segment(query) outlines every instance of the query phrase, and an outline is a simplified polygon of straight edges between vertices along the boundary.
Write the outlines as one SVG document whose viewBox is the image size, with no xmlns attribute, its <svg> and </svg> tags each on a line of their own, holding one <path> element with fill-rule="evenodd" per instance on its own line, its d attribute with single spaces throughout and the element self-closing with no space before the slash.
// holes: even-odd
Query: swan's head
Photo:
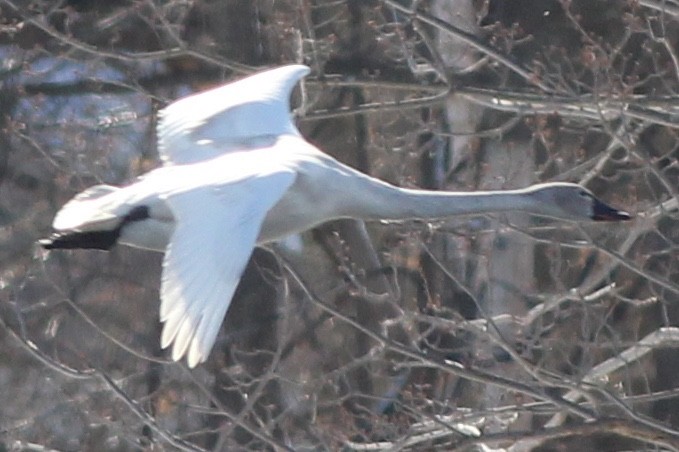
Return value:
<svg viewBox="0 0 679 452">
<path fill-rule="evenodd" d="M 569 183 L 549 183 L 533 186 L 528 192 L 531 198 L 541 204 L 543 213 L 549 212 L 553 217 L 574 221 L 623 221 L 632 219 L 631 214 L 610 206 L 597 198 L 588 190 L 580 185 Z"/>
</svg>

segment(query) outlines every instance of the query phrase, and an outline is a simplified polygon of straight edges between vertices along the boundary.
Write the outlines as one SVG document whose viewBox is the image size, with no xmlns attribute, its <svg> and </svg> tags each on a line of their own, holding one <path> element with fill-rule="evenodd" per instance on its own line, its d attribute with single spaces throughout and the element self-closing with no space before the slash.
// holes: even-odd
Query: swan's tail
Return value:
<svg viewBox="0 0 679 452">
<path fill-rule="evenodd" d="M 117 241 L 122 227 L 126 222 L 144 218 L 148 216 L 147 208 L 134 209 L 123 216 L 120 215 L 120 200 L 113 196 L 108 196 L 118 191 L 119 188 L 107 185 L 97 185 L 86 190 L 76 196 L 66 204 L 62 208 L 56 215 L 53 225 L 54 232 L 50 237 L 39 241 L 40 245 L 47 249 L 68 249 L 83 248 L 109 250 Z"/>
</svg>

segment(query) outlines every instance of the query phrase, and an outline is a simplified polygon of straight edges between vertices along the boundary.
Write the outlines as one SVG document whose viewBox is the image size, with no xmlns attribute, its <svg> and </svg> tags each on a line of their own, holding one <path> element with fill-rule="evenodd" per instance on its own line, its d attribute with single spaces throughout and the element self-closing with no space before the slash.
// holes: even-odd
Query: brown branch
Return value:
<svg viewBox="0 0 679 452">
<path fill-rule="evenodd" d="M 574 414 L 587 420 L 591 420 L 596 417 L 591 411 L 579 405 L 564 400 L 560 397 L 546 394 L 536 390 L 531 386 L 510 379 L 495 375 L 449 360 L 437 360 L 417 350 L 409 348 L 390 339 L 382 334 L 370 330 L 337 310 L 313 294 L 302 278 L 294 270 L 287 261 L 281 257 L 287 270 L 294 278 L 305 293 L 318 307 L 355 328 L 375 341 L 382 346 L 405 357 L 415 360 L 409 367 L 422 367 L 436 369 L 473 381 L 497 386 L 508 390 L 525 394 L 537 399 L 548 401 Z"/>
<path fill-rule="evenodd" d="M 129 62 L 156 60 L 161 61 L 181 57 L 192 57 L 204 62 L 223 68 L 231 70 L 239 74 L 248 74 L 254 72 L 256 68 L 229 60 L 219 56 L 209 54 L 182 46 L 156 51 L 130 53 L 132 52 L 111 52 L 86 43 L 62 33 L 43 21 L 31 16 L 11 0 L 1 0 L 9 9 L 17 14 L 27 23 L 32 25 L 62 43 L 74 49 L 94 56 Z"/>
<path fill-rule="evenodd" d="M 539 81 L 536 75 L 530 71 L 523 68 L 519 65 L 489 46 L 483 43 L 474 35 L 452 25 L 427 13 L 410 9 L 402 5 L 398 2 L 394 0 L 382 0 L 384 4 L 411 17 L 429 25 L 439 29 L 454 36 L 461 41 L 469 45 L 498 62 L 502 64 L 520 76 L 531 85 L 536 86 L 546 92 L 554 92 L 553 88 Z"/>
</svg>

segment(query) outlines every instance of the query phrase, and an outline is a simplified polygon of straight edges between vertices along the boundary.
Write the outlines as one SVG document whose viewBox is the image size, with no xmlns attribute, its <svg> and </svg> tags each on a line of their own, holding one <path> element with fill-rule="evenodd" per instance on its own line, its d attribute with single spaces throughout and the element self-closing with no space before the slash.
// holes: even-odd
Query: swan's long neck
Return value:
<svg viewBox="0 0 679 452">
<path fill-rule="evenodd" d="M 360 200 L 359 205 L 360 212 L 354 213 L 366 220 L 440 219 L 457 215 L 500 212 L 522 211 L 536 213 L 540 213 L 539 205 L 532 202 L 527 189 L 500 191 L 461 192 L 436 192 L 412 189 L 398 188 L 372 178 L 369 188 L 365 187 L 365 197 Z"/>
</svg>

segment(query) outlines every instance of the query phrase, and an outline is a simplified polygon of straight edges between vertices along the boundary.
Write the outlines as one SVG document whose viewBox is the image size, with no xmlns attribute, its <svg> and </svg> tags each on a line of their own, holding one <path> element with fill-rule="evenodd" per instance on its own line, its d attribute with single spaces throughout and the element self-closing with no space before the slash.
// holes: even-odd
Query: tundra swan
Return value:
<svg viewBox="0 0 679 452">
<path fill-rule="evenodd" d="M 291 119 L 289 97 L 295 84 L 310 71 L 305 65 L 290 65 L 269 70 L 172 103 L 160 113 L 158 140 L 163 166 L 151 171 L 124 188 L 98 184 L 77 195 L 56 214 L 51 237 L 40 242 L 45 249 L 74 248 L 110 249 L 116 243 L 165 252 L 162 270 L 160 320 L 164 323 L 161 341 L 162 348 L 172 345 L 172 359 L 179 360 L 185 355 L 190 368 L 207 359 L 244 268 L 255 246 L 281 239 L 331 220 L 343 218 L 378 220 L 440 219 L 461 214 L 519 211 L 571 221 L 606 221 L 630 219 L 630 214 L 608 206 L 583 187 L 569 183 L 545 183 L 518 190 L 471 192 L 445 192 L 400 188 L 361 173 L 327 155 L 303 139 Z"/>
</svg>

